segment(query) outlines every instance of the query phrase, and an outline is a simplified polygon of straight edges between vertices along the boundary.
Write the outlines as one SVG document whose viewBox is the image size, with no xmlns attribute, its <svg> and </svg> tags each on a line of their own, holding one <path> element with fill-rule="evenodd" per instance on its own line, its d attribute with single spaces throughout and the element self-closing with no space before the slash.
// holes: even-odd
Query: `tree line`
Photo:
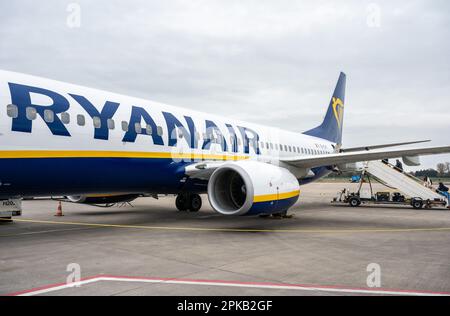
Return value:
<svg viewBox="0 0 450 316">
<path fill-rule="evenodd" d="M 431 169 L 433 168 L 420 170 L 411 173 L 417 177 L 426 177 L 424 176 L 433 177 L 450 177 L 450 162 L 442 162 L 444 163 L 439 163 L 436 165 L 436 169 Z"/>
</svg>

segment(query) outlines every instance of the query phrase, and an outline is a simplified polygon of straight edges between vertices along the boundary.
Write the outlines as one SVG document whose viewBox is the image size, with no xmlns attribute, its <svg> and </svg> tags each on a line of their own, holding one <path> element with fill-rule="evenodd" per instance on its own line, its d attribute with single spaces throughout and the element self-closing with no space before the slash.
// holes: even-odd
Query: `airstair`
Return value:
<svg viewBox="0 0 450 316">
<path fill-rule="evenodd" d="M 404 172 L 389 164 L 379 161 L 369 161 L 365 163 L 365 168 L 366 172 L 384 182 L 388 185 L 396 189 L 410 198 L 419 198 L 425 201 L 428 200 L 432 201 L 437 200 L 442 200 L 445 198 L 436 192 L 420 183 L 420 180 Z"/>
</svg>

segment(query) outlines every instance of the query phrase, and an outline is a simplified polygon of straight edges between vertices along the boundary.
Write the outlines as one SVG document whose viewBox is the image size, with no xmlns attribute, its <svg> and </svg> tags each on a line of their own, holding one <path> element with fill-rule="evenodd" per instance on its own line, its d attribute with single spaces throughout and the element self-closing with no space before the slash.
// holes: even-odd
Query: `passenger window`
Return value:
<svg viewBox="0 0 450 316">
<path fill-rule="evenodd" d="M 32 120 L 36 119 L 36 113 L 37 113 L 35 108 L 33 107 L 27 107 L 26 110 L 26 117 L 28 120 Z"/>
<path fill-rule="evenodd" d="M 147 124 L 146 127 L 146 134 L 148 135 L 152 135 L 152 127 L 151 126 Z"/>
<path fill-rule="evenodd" d="M 284 149 L 287 153 L 288 149 L 287 145 L 284 145 Z"/>
<path fill-rule="evenodd" d="M 260 146 L 263 150 L 264 148 L 264 143 L 262 142 L 260 142 Z"/>
<path fill-rule="evenodd" d="M 8 106 L 7 104 L 7 115 L 12 118 L 17 118 L 18 116 L 18 110 L 17 106 L 13 104 L 9 104 Z"/>
<path fill-rule="evenodd" d="M 139 122 L 136 122 L 135 125 L 135 132 L 138 134 L 140 134 L 142 130 L 141 126 Z"/>
<path fill-rule="evenodd" d="M 54 112 L 51 110 L 48 109 L 44 110 L 44 121 L 48 123 L 53 123 L 54 121 Z"/>
<path fill-rule="evenodd" d="M 128 123 L 129 122 L 123 121 L 121 123 L 122 130 L 125 132 L 127 132 L 129 128 Z"/>
<path fill-rule="evenodd" d="M 77 124 L 80 126 L 84 126 L 85 124 L 85 119 L 84 115 L 79 114 L 78 116 L 77 114 Z"/>
<path fill-rule="evenodd" d="M 273 143 L 270 143 L 270 149 L 273 150 Z"/>
<path fill-rule="evenodd" d="M 62 112 L 64 113 L 61 113 L 61 121 L 65 124 L 69 124 L 70 122 L 70 114 L 66 112 Z"/>
<path fill-rule="evenodd" d="M 157 134 L 158 136 L 162 136 L 163 134 L 163 130 L 161 126 L 157 126 Z"/>
<path fill-rule="evenodd" d="M 93 122 L 94 128 L 101 128 L 101 119 L 99 117 L 95 116 L 93 118 Z"/>
<path fill-rule="evenodd" d="M 107 125 L 108 129 L 112 130 L 115 129 L 115 121 L 112 119 L 108 119 L 107 121 Z"/>
</svg>

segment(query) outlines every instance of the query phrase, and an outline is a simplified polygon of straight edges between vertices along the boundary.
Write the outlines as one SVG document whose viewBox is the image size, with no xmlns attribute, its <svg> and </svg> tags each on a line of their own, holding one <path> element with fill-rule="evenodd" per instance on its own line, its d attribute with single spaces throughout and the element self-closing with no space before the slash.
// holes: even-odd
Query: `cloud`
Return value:
<svg viewBox="0 0 450 316">
<path fill-rule="evenodd" d="M 38 75 L 217 114 L 297 131 L 307 130 L 321 121 L 340 70 L 347 72 L 347 87 L 344 141 L 347 146 L 416 139 L 431 138 L 436 145 L 449 144 L 450 57 L 450 22 L 448 1 L 347 1 L 343 3 L 328 1 L 207 0 L 175 1 L 28 1 L 0 2 L 0 68 Z M 81 9 L 81 28 L 69 28 L 66 23 L 68 15 L 67 5 L 72 2 L 79 4 Z M 369 27 L 373 7 L 379 11 L 379 27 Z M 439 161 L 450 160 L 449 155 L 426 158 L 426 168 Z"/>
</svg>

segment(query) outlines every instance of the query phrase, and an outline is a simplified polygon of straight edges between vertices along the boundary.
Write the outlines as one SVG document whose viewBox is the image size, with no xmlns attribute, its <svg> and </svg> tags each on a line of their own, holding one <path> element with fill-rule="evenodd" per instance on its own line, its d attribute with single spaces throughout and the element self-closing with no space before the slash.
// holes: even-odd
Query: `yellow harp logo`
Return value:
<svg viewBox="0 0 450 316">
<path fill-rule="evenodd" d="M 332 100 L 332 106 L 333 110 L 339 129 L 341 129 L 342 119 L 343 121 L 343 115 L 344 105 L 341 99 L 333 97 Z"/>
</svg>

